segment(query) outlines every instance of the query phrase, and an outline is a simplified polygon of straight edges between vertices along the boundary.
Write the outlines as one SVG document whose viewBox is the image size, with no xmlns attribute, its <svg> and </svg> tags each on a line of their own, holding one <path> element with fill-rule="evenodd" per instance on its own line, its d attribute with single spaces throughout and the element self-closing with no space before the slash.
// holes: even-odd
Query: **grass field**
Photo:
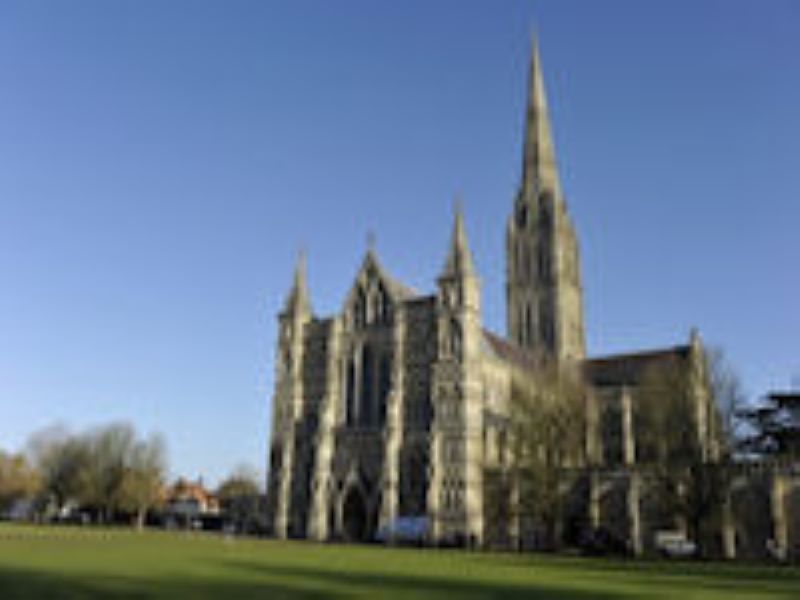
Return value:
<svg viewBox="0 0 800 600">
<path fill-rule="evenodd" d="M 0 599 L 125 597 L 130 598 L 328 598 L 347 597 L 392 598 L 512 598 L 597 599 L 628 598 L 763 598 L 800 599 L 800 570 L 793 568 L 697 563 L 634 562 L 543 556 L 408 549 L 251 540 L 228 540 L 212 535 L 57 527 L 34 527 L 0 524 Z"/>
</svg>

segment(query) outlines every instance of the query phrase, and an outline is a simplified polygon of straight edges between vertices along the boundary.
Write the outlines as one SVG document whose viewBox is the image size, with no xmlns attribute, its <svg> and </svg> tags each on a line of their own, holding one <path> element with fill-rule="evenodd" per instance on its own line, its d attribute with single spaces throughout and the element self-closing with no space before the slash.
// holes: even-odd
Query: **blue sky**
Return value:
<svg viewBox="0 0 800 600">
<path fill-rule="evenodd" d="M 589 349 L 593 355 L 682 343 L 695 325 L 707 341 L 723 346 L 754 396 L 800 376 L 800 235 L 800 4 L 793 0 L 744 1 L 372 2 L 31 2 L 0 3 L 0 448 L 21 448 L 30 432 L 59 421 L 76 430 L 112 420 L 131 420 L 140 431 L 162 431 L 168 439 L 173 472 L 216 481 L 240 462 L 265 468 L 276 321 L 299 246 L 307 249 L 314 309 L 324 315 L 340 308 L 365 249 L 368 230 L 375 231 L 379 255 L 390 273 L 428 291 L 444 261 L 454 196 L 461 194 L 475 259 L 484 283 L 484 320 L 491 329 L 503 330 L 504 225 L 520 175 L 522 123 L 530 27 L 538 29 L 562 178 L 581 241 Z"/>
</svg>

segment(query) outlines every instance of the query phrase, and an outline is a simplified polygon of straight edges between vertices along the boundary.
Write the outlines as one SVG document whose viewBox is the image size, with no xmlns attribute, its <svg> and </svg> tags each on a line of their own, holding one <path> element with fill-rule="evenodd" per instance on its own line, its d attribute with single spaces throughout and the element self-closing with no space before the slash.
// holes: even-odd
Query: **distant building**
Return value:
<svg viewBox="0 0 800 600">
<path fill-rule="evenodd" d="M 211 516 L 217 516 L 220 511 L 220 504 L 218 498 L 204 487 L 201 480 L 193 482 L 180 477 L 174 484 L 165 489 L 163 498 L 164 516 L 167 522 L 174 522 L 180 524 L 189 524 L 196 520 Z"/>
</svg>

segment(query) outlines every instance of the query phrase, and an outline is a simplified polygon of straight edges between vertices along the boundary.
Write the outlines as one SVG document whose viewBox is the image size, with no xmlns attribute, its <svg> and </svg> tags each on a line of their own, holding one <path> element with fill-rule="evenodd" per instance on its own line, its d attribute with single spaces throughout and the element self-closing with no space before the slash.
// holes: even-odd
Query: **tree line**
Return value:
<svg viewBox="0 0 800 600">
<path fill-rule="evenodd" d="M 0 511 L 8 511 L 17 501 L 26 500 L 32 503 L 32 512 L 43 518 L 55 518 L 72 506 L 79 507 L 96 522 L 109 523 L 121 517 L 129 517 L 138 527 L 143 525 L 147 511 L 158 503 L 165 479 L 167 467 L 166 445 L 160 434 L 140 437 L 132 426 L 126 423 L 111 423 L 74 435 L 58 425 L 35 433 L 29 439 L 25 451 L 15 454 L 0 451 Z"/>
<path fill-rule="evenodd" d="M 112 423 L 93 428 L 81 433 L 73 433 L 58 425 L 31 434 L 23 452 L 13 453 L 0 449 L 0 515 L 7 514 L 22 503 L 26 508 L 26 517 L 32 515 L 39 520 L 57 520 L 71 511 L 78 511 L 93 522 L 102 524 L 128 522 L 139 528 L 143 527 L 148 514 L 163 509 L 167 490 L 168 460 L 165 440 L 159 433 L 141 437 L 129 423 Z M 256 471 L 239 466 L 216 490 L 223 508 L 240 531 L 256 527 L 260 487 Z"/>
</svg>

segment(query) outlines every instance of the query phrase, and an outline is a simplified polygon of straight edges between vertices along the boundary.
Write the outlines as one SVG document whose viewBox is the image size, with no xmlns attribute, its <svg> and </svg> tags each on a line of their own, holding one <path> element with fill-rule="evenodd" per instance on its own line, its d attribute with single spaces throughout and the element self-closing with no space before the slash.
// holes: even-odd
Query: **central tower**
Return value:
<svg viewBox="0 0 800 600">
<path fill-rule="evenodd" d="M 506 253 L 507 283 L 507 337 L 521 347 L 558 361 L 585 358 L 585 336 L 583 318 L 583 304 L 577 238 L 562 194 L 557 167 L 538 49 L 535 40 L 532 45 L 526 115 L 522 180 L 507 227 Z"/>
</svg>

